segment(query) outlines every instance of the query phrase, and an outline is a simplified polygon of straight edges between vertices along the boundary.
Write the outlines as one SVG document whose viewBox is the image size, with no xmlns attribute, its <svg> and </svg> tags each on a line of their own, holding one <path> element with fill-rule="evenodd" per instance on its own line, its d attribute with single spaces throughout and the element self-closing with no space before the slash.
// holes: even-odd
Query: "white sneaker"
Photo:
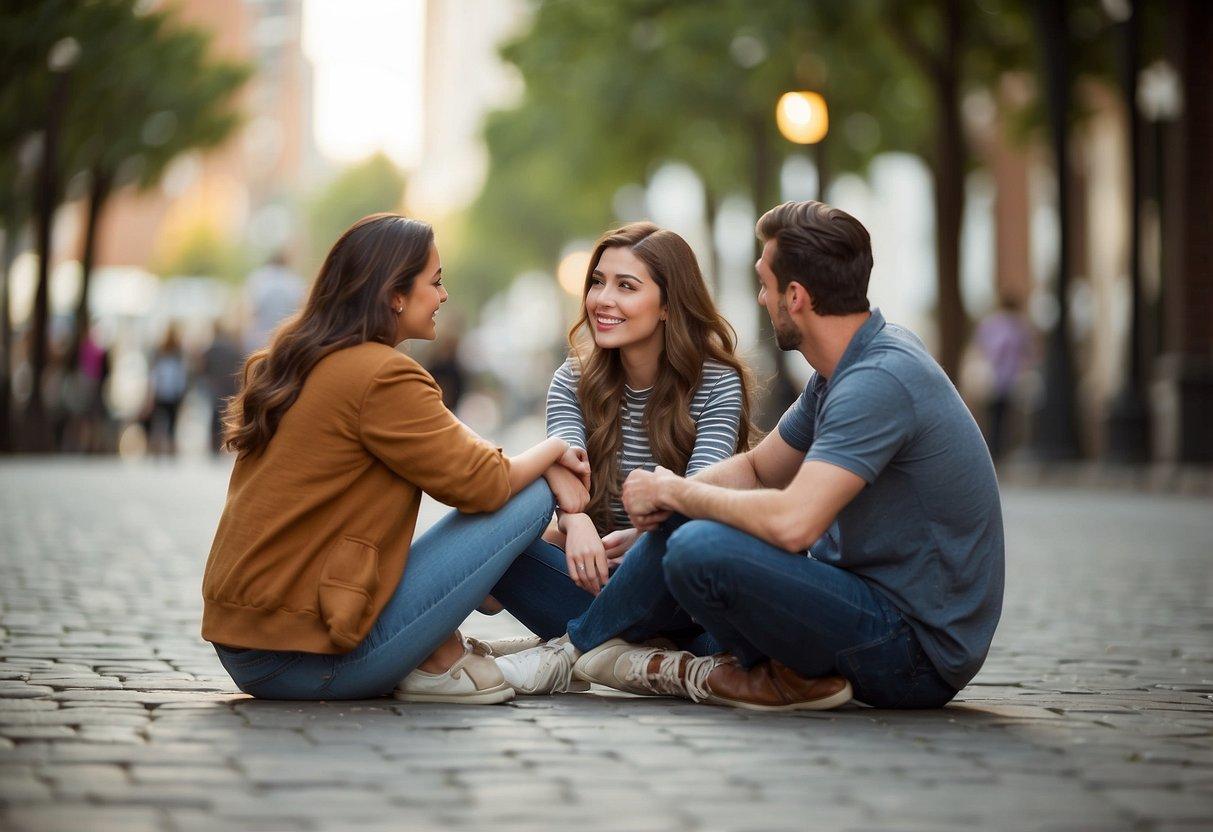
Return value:
<svg viewBox="0 0 1213 832">
<path fill-rule="evenodd" d="M 541 636 L 521 636 L 517 637 L 485 641 L 468 637 L 470 641 L 475 641 L 489 651 L 486 655 L 494 658 L 513 654 L 540 646 L 545 642 Z"/>
<path fill-rule="evenodd" d="M 576 654 L 574 647 L 565 636 L 531 648 L 496 658 L 497 665 L 506 680 L 518 694 L 539 695 L 588 690 L 589 684 L 573 681 L 572 670 Z"/>
<path fill-rule="evenodd" d="M 479 644 L 469 640 L 465 643 L 465 654 L 445 672 L 438 674 L 415 670 L 399 682 L 394 692 L 395 698 L 410 702 L 427 702 L 457 704 L 495 704 L 505 702 L 514 697 L 514 689 L 507 683 L 494 662 Z"/>
<path fill-rule="evenodd" d="M 575 678 L 585 682 L 594 683 L 632 694 L 652 696 L 665 694 L 647 684 L 643 674 L 637 674 L 633 660 L 636 654 L 652 655 L 657 649 L 627 642 L 616 637 L 583 654 L 576 660 L 573 670 Z"/>
</svg>

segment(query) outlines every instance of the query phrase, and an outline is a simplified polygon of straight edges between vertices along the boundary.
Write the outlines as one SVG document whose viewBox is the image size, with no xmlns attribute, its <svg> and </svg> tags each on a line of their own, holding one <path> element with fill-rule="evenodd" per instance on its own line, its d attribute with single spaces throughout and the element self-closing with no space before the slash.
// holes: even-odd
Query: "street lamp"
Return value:
<svg viewBox="0 0 1213 832">
<path fill-rule="evenodd" d="M 814 162 L 818 177 L 818 200 L 823 202 L 825 193 L 824 141 L 829 129 L 828 109 L 824 98 L 820 93 L 809 91 L 794 91 L 783 94 L 776 107 L 776 123 L 784 138 L 797 144 L 814 145 Z"/>
</svg>

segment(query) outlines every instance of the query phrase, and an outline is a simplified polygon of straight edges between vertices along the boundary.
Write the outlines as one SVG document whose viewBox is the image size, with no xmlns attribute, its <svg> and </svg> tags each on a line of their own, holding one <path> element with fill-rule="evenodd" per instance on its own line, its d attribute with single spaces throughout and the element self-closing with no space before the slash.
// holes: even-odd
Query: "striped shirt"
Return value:
<svg viewBox="0 0 1213 832">
<path fill-rule="evenodd" d="M 735 453 L 741 416 L 742 386 L 740 376 L 733 368 L 710 359 L 703 366 L 700 385 L 693 396 L 689 412 L 697 427 L 696 441 L 685 472 L 675 472 L 689 476 Z M 579 371 L 570 357 L 554 374 L 547 398 L 546 419 L 548 436 L 563 439 L 572 446 L 586 450 L 586 428 L 577 393 Z M 626 386 L 621 407 L 622 443 L 617 459 L 621 483 L 635 469 L 653 470 L 656 466 L 643 420 L 651 389 L 634 390 Z M 610 506 L 617 528 L 629 528 L 631 524 L 620 500 L 613 497 Z"/>
</svg>

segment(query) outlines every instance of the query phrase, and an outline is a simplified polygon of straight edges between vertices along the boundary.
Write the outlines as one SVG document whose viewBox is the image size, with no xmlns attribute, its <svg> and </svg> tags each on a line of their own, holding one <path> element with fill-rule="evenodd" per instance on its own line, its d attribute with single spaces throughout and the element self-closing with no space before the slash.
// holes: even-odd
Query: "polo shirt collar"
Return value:
<svg viewBox="0 0 1213 832">
<path fill-rule="evenodd" d="M 860 359 L 873 339 L 885 327 L 886 322 L 879 308 L 872 308 L 870 318 L 856 331 L 834 369 L 831 380 L 836 378 L 848 368 Z"/>
</svg>

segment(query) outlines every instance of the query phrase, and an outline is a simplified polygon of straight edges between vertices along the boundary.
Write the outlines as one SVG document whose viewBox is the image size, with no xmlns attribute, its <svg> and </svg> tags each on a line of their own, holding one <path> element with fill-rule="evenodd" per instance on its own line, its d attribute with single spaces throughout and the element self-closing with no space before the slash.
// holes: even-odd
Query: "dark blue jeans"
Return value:
<svg viewBox="0 0 1213 832">
<path fill-rule="evenodd" d="M 558 547 L 539 538 L 535 539 L 511 565 L 493 589 L 492 595 L 513 615 L 536 635 L 549 639 L 571 632 L 570 623 L 584 616 L 592 609 L 608 610 L 612 616 L 623 614 L 644 619 L 644 625 L 638 628 L 624 628 L 601 639 L 593 646 L 621 633 L 629 640 L 642 641 L 658 636 L 670 639 L 681 648 L 699 655 L 708 655 L 721 651 L 721 646 L 675 604 L 671 604 L 663 617 L 654 618 L 643 608 L 634 608 L 638 594 L 647 597 L 648 593 L 638 593 L 637 589 L 655 584 L 658 595 L 668 596 L 660 570 L 640 570 L 627 565 L 648 536 L 641 536 L 612 576 L 598 598 L 577 586 L 568 575 L 566 554 Z M 620 580 L 620 574 L 632 576 Z"/>
<path fill-rule="evenodd" d="M 569 622 L 568 631 L 575 646 L 584 652 L 615 636 L 638 642 L 694 621 L 747 667 L 772 657 L 807 677 L 841 674 L 851 682 L 858 701 L 883 708 L 930 708 L 944 706 L 957 692 L 940 677 L 908 623 L 892 603 L 866 580 L 844 569 L 782 550 L 725 524 L 675 517 L 666 521 L 659 530 L 640 536 L 606 587 L 579 617 Z"/>
</svg>

